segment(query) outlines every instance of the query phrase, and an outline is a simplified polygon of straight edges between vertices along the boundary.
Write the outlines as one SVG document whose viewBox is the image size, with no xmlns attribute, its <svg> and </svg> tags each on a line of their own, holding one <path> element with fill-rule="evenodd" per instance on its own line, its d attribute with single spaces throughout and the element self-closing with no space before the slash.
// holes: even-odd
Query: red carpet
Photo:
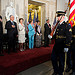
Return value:
<svg viewBox="0 0 75 75">
<path fill-rule="evenodd" d="M 6 52 L 4 55 L 5 56 L 0 56 L 0 75 L 13 75 L 17 74 L 17 73 L 27 69 L 31 67 L 44 62 L 50 60 L 51 55 L 53 46 L 52 44 L 50 47 L 48 47 L 44 48 L 46 47 L 36 48 L 32 50 L 27 50 L 23 52 L 18 51 L 18 53 L 12 53 L 8 55 Z"/>
</svg>

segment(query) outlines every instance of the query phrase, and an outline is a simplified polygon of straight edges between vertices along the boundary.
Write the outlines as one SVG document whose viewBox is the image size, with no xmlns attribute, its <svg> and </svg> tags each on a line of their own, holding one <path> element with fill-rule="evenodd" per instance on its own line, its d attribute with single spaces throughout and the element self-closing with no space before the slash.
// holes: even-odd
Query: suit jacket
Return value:
<svg viewBox="0 0 75 75">
<path fill-rule="evenodd" d="M 12 24 L 13 25 L 11 21 L 10 20 L 6 22 L 5 29 L 7 29 L 7 33 L 9 38 L 13 38 L 16 37 L 17 33 L 18 35 L 17 26 L 16 22 L 14 22 L 15 28 L 12 28 Z"/>
<path fill-rule="evenodd" d="M 3 25 L 1 21 L 0 22 L 0 36 L 3 35 Z"/>
<path fill-rule="evenodd" d="M 44 34 L 46 35 L 49 35 L 51 32 L 51 26 L 50 24 L 48 25 L 46 22 L 44 25 L 45 32 L 44 30 Z M 50 26 L 50 29 L 49 27 L 49 25 Z"/>
<path fill-rule="evenodd" d="M 0 22 L 0 41 L 2 41 L 3 33 L 3 25 L 1 21 Z"/>
<path fill-rule="evenodd" d="M 75 26 L 73 26 L 72 29 L 72 41 L 71 48 L 75 48 Z"/>
</svg>

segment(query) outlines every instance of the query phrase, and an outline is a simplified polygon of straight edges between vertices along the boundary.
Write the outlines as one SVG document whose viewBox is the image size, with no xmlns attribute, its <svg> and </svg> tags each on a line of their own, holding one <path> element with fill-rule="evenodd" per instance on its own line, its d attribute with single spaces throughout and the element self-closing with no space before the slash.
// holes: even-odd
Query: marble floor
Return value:
<svg viewBox="0 0 75 75">
<path fill-rule="evenodd" d="M 53 67 L 52 66 L 51 61 L 47 61 L 47 62 L 40 64 L 36 66 L 30 68 L 15 75 L 52 75 L 53 71 Z M 65 73 L 65 75 L 69 75 L 69 73 Z"/>
</svg>

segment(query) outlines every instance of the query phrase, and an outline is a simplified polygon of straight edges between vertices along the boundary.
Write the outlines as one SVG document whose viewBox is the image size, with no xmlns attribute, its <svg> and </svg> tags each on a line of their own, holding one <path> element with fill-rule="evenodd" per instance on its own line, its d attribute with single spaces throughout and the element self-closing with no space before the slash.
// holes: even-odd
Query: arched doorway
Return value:
<svg viewBox="0 0 75 75">
<path fill-rule="evenodd" d="M 35 1 L 29 0 L 28 3 L 28 4 L 32 6 L 34 10 L 36 8 L 37 9 L 38 8 L 37 12 L 38 10 L 39 14 L 38 12 L 38 18 L 41 22 L 40 26 L 41 24 L 42 34 L 43 35 L 42 38 L 44 38 L 44 25 L 46 18 L 46 13 L 45 9 L 46 11 L 45 4 L 45 3 L 34 0 Z M 32 18 L 33 20 L 34 14 L 34 13 L 33 11 Z"/>
</svg>

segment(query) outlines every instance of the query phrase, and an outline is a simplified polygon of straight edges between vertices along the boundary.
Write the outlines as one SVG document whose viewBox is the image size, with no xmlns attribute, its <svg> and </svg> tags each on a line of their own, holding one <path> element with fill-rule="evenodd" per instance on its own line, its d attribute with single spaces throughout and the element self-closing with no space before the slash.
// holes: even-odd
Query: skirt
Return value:
<svg viewBox="0 0 75 75">
<path fill-rule="evenodd" d="M 25 39 L 25 34 L 20 34 L 18 37 L 19 44 L 20 43 L 25 43 L 26 37 Z"/>
<path fill-rule="evenodd" d="M 36 35 L 36 47 L 41 47 L 41 37 L 43 36 Z"/>
</svg>

